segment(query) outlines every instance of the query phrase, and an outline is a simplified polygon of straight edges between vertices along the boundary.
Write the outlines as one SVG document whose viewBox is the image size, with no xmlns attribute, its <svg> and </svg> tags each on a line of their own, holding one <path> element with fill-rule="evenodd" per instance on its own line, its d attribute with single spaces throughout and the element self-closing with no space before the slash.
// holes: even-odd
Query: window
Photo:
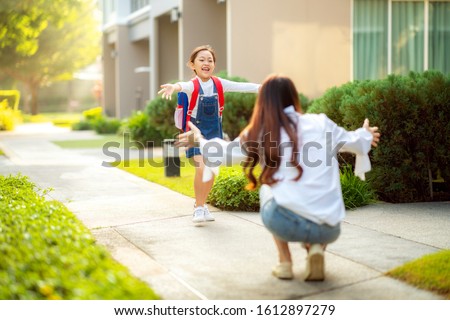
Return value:
<svg viewBox="0 0 450 320">
<path fill-rule="evenodd" d="M 132 0 L 131 3 L 131 12 L 134 12 L 144 7 L 149 5 L 150 3 L 150 1 L 148 0 Z"/>
<path fill-rule="evenodd" d="M 411 71 L 422 71 L 432 69 L 440 71 L 446 74 L 450 74 L 450 0 L 437 1 L 431 0 L 400 1 L 394 0 L 353 0 L 353 76 L 354 80 L 371 79 L 380 79 L 391 73 L 400 74 L 406 74 Z"/>
</svg>

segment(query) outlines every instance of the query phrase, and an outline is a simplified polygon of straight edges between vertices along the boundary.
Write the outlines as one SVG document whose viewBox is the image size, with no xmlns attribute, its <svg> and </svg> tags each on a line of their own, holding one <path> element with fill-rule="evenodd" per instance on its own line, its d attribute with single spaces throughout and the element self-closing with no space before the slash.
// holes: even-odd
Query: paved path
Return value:
<svg viewBox="0 0 450 320">
<path fill-rule="evenodd" d="M 257 213 L 215 211 L 216 221 L 201 227 L 194 227 L 191 221 L 192 199 L 153 183 L 148 182 L 116 168 L 102 166 L 103 161 L 111 160 L 99 151 L 61 149 L 50 141 L 95 137 L 89 132 L 72 132 L 43 124 L 19 127 L 14 133 L 0 132 L 0 147 L 8 157 L 0 156 L 0 174 L 23 173 L 42 188 L 52 187 L 51 197 L 64 203 L 92 232 L 99 243 L 105 245 L 116 259 L 129 268 L 132 273 L 147 282 L 164 299 L 244 299 L 248 300 L 263 299 L 406 299 L 443 299 L 438 295 L 420 290 L 385 276 L 385 272 L 406 262 L 427 254 L 450 248 L 450 202 L 405 204 L 378 204 L 347 212 L 339 240 L 328 247 L 326 254 L 326 281 L 315 283 L 302 281 L 306 255 L 299 245 L 292 244 L 295 276 L 294 281 L 280 281 L 271 276 L 270 271 L 276 260 L 276 251 L 269 232 L 264 228 Z"/>
</svg>

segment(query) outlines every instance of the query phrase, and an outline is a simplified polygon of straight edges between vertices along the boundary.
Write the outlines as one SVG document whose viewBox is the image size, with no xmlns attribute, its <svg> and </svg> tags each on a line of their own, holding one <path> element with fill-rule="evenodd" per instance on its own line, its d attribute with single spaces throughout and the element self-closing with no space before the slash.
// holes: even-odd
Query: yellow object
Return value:
<svg viewBox="0 0 450 320">
<path fill-rule="evenodd" d="M 20 98 L 20 91 L 16 90 L 0 90 L 0 98 L 4 97 L 8 97 L 12 96 L 15 97 L 14 102 L 13 109 L 16 113 L 18 110 Z"/>
</svg>

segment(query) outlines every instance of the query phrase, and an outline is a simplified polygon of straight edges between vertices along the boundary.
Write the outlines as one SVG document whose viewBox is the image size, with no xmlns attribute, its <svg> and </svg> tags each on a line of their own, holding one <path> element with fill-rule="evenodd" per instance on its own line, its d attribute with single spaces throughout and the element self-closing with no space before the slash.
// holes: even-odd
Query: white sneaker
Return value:
<svg viewBox="0 0 450 320">
<path fill-rule="evenodd" d="M 206 221 L 215 221 L 215 218 L 209 210 L 205 204 L 204 207 L 204 216 Z"/>
<path fill-rule="evenodd" d="M 195 208 L 194 209 L 193 217 L 192 221 L 195 223 L 198 223 L 205 222 L 205 212 L 204 207 L 200 206 L 199 206 Z"/>
<path fill-rule="evenodd" d="M 305 281 L 323 281 L 325 278 L 324 252 L 322 244 L 312 244 L 310 247 L 307 258 L 307 262 L 306 273 Z"/>
</svg>

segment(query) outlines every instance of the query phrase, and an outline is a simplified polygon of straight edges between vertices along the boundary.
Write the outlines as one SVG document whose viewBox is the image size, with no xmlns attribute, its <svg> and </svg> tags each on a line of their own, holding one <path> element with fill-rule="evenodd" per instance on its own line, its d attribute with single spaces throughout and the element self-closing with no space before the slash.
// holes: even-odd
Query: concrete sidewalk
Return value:
<svg viewBox="0 0 450 320">
<path fill-rule="evenodd" d="M 193 199 L 137 177 L 116 168 L 103 166 L 104 156 L 98 151 L 61 149 L 50 141 L 93 137 L 90 133 L 74 132 L 49 126 L 22 126 L 14 133 L 0 132 L 0 148 L 7 156 L 0 156 L 0 175 L 23 173 L 42 188 L 54 188 L 50 196 L 64 203 L 92 232 L 99 243 L 105 245 L 116 259 L 129 268 L 132 273 L 146 282 L 164 299 L 243 299 L 247 300 L 262 299 L 442 299 L 442 297 L 410 286 L 385 276 L 386 271 L 427 254 L 450 248 L 450 202 L 405 204 L 376 204 L 348 212 L 338 241 L 328 247 L 326 254 L 326 281 L 316 283 L 302 281 L 306 255 L 299 245 L 292 244 L 295 277 L 294 281 L 282 281 L 271 276 L 271 268 L 276 262 L 276 251 L 269 232 L 264 228 L 257 213 L 215 211 L 216 221 L 201 227 L 194 227 L 191 221 Z"/>
</svg>

